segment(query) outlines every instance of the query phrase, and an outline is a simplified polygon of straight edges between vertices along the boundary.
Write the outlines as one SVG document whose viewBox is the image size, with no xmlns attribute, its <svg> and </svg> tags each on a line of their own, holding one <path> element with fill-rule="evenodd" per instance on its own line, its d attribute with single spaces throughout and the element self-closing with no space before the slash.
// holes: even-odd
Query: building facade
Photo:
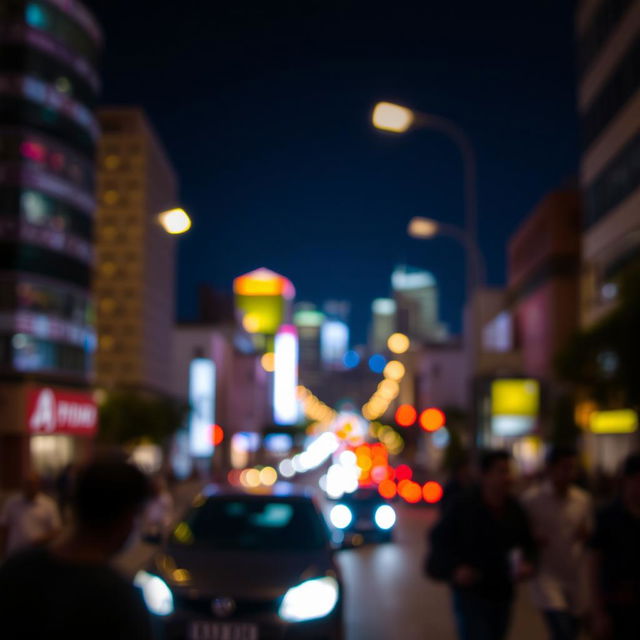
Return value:
<svg viewBox="0 0 640 640">
<path fill-rule="evenodd" d="M 96 66 L 102 43 L 101 30 L 92 16 L 78 0 L 17 1 L 0 4 L 0 411 L 0 489 L 14 487 L 30 468 L 49 474 L 87 453 L 97 426 L 97 411 L 89 390 L 95 345 L 91 283 L 93 265 L 94 189 L 94 154 L 100 128 L 93 112 L 100 86 Z"/>
<path fill-rule="evenodd" d="M 164 230 L 157 217 L 160 213 L 175 206 L 177 198 L 176 177 L 161 143 L 141 109 L 129 107 L 100 110 L 99 117 L 102 130 L 98 151 L 98 205 L 96 222 L 97 264 L 94 285 L 97 309 L 98 348 L 96 358 L 96 385 L 104 390 L 125 389 L 171 395 L 171 345 L 174 319 L 175 239 Z"/>
<path fill-rule="evenodd" d="M 581 322 L 586 327 L 592 325 L 615 305 L 618 290 L 617 280 L 628 264 L 640 257 L 640 3 L 629 0 L 583 0 L 578 3 L 576 23 L 579 67 L 578 106 L 582 122 L 583 148 L 580 173 L 585 205 L 583 245 Z"/>
<path fill-rule="evenodd" d="M 585 210 L 582 244 L 581 302 L 581 323 L 585 330 L 595 326 L 619 301 L 620 283 L 628 269 L 640 263 L 640 3 L 634 0 L 580 0 L 576 12 L 576 34 L 579 72 L 578 85 L 578 107 L 582 123 L 583 145 L 580 174 Z M 625 433 L 616 428 L 604 433 L 595 431 L 585 410 L 586 450 L 591 465 L 613 473 L 625 454 L 638 446 L 637 433 Z M 610 398 L 597 406 L 588 400 L 580 402 L 582 406 L 593 405 L 597 411 L 624 410 L 634 412 L 637 431 L 637 408 L 627 407 L 626 398 Z"/>
</svg>

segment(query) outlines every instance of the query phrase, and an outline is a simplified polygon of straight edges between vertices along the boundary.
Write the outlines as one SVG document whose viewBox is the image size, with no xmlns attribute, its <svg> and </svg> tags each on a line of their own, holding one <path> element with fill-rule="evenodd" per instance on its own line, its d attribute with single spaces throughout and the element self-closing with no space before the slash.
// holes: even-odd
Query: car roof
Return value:
<svg viewBox="0 0 640 640">
<path fill-rule="evenodd" d="M 301 500 L 312 500 L 316 492 L 311 488 L 285 482 L 278 482 L 272 487 L 268 488 L 262 487 L 258 489 L 251 489 L 223 484 L 208 484 L 200 491 L 201 495 L 207 498 L 218 498 L 233 497 L 262 498 L 267 499 L 275 497 L 280 498 L 287 498 Z"/>
</svg>

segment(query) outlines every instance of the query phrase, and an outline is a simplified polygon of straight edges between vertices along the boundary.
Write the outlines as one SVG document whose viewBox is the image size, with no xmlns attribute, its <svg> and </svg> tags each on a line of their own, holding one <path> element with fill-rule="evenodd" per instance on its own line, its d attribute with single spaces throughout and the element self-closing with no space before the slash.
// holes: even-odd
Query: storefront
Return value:
<svg viewBox="0 0 640 640">
<path fill-rule="evenodd" d="M 6 419 L 0 427 L 0 490 L 16 489 L 28 471 L 35 471 L 47 478 L 52 478 L 69 463 L 82 463 L 91 453 L 98 425 L 98 409 L 92 393 L 87 391 L 56 386 L 43 386 L 32 384 L 3 384 L 0 390 L 0 405 Z"/>
</svg>

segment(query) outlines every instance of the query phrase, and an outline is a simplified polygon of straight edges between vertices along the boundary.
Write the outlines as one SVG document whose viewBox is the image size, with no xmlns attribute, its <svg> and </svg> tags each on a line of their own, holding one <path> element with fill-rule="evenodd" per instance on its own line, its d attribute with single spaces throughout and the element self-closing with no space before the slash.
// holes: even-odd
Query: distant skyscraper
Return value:
<svg viewBox="0 0 640 640">
<path fill-rule="evenodd" d="M 103 42 L 100 30 L 92 15 L 78 1 L 0 2 L 0 407 L 0 488 L 17 484 L 31 465 L 47 473 L 81 456 L 87 437 L 95 434 L 97 409 L 87 388 L 90 378 L 95 340 L 90 285 L 93 262 L 94 152 L 99 129 L 93 111 L 99 88 L 96 63 Z"/>
<path fill-rule="evenodd" d="M 98 259 L 95 281 L 99 343 L 97 358 L 97 384 L 105 388 L 125 387 L 169 394 L 171 390 L 171 343 L 174 314 L 175 239 L 164 231 L 158 220 L 158 214 L 176 204 L 177 188 L 175 175 L 163 147 L 141 109 L 128 107 L 104 109 L 99 113 L 102 132 L 99 148 L 97 239 Z"/>
<path fill-rule="evenodd" d="M 396 331 L 396 314 L 397 306 L 395 300 L 388 298 L 378 298 L 373 301 L 371 310 L 372 314 L 372 323 L 370 331 L 369 345 L 372 352 L 380 352 L 386 350 L 388 337 Z"/>
<path fill-rule="evenodd" d="M 313 303 L 305 302 L 296 303 L 293 319 L 298 331 L 299 341 L 299 361 L 302 384 L 309 384 L 316 379 L 316 375 L 321 367 L 321 328 L 325 320 L 325 316 L 322 312 L 318 311 Z M 311 381 L 308 379 L 311 374 Z"/>
<path fill-rule="evenodd" d="M 394 270 L 391 280 L 394 298 L 397 306 L 396 325 L 396 330 L 418 340 L 426 342 L 442 342 L 447 336 L 447 327 L 439 322 L 438 290 L 436 281 L 433 275 L 428 271 L 406 266 L 399 266 Z"/>
</svg>

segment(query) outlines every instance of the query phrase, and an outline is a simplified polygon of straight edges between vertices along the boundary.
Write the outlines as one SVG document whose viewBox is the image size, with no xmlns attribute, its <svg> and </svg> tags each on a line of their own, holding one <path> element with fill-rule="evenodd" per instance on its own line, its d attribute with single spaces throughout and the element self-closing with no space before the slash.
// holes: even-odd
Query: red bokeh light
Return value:
<svg viewBox="0 0 640 640">
<path fill-rule="evenodd" d="M 411 480 L 413 476 L 413 471 L 407 464 L 402 464 L 395 468 L 395 477 L 397 481 L 407 480 Z"/>
<path fill-rule="evenodd" d="M 240 486 L 240 480 L 241 470 L 236 469 L 232 469 L 227 476 L 227 480 L 230 485 L 235 486 Z"/>
<path fill-rule="evenodd" d="M 214 446 L 221 444 L 224 439 L 224 430 L 217 424 L 212 426 L 212 441 Z"/>
<path fill-rule="evenodd" d="M 411 405 L 403 404 L 398 407 L 395 414 L 395 420 L 398 425 L 404 427 L 409 427 L 413 425 L 416 421 L 417 417 L 417 412 L 415 408 Z"/>
<path fill-rule="evenodd" d="M 434 481 L 429 481 L 423 486 L 422 491 L 423 496 L 425 501 L 430 504 L 434 504 L 438 502 L 442 499 L 443 494 L 443 490 L 442 486 L 438 483 Z"/>
<path fill-rule="evenodd" d="M 446 418 L 444 413 L 440 410 L 436 408 L 428 408 L 421 413 L 419 419 L 420 426 L 427 432 L 432 432 L 436 431 L 445 425 Z"/>
<path fill-rule="evenodd" d="M 398 487 L 398 492 L 405 501 L 411 504 L 415 504 L 421 501 L 422 497 L 422 487 L 418 483 L 408 480 L 404 480 Z"/>
<path fill-rule="evenodd" d="M 384 480 L 379 484 L 378 489 L 379 493 L 383 498 L 387 499 L 391 499 L 395 497 L 397 493 L 397 488 L 394 482 L 390 480 Z"/>
</svg>

